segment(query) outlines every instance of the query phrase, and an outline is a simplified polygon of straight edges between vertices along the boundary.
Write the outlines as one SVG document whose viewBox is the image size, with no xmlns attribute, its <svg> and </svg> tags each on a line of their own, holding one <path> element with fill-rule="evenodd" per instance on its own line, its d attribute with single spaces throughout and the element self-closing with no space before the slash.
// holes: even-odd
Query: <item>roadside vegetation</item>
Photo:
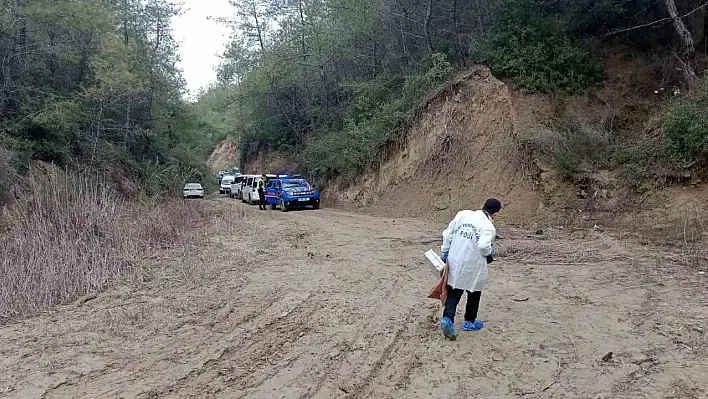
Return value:
<svg viewBox="0 0 708 399">
<path fill-rule="evenodd" d="M 690 180 L 699 181 L 701 176 L 705 176 L 708 168 L 708 80 L 704 78 L 690 94 L 668 101 L 663 117 L 647 128 L 657 133 L 641 139 L 623 137 L 610 123 L 603 126 L 590 126 L 567 120 L 561 121 L 549 128 L 527 132 L 519 138 L 518 144 L 522 152 L 544 157 L 547 162 L 555 166 L 564 180 L 576 182 L 599 170 L 616 171 L 636 193 L 643 194 L 650 190 Z"/>
<path fill-rule="evenodd" d="M 33 177 L 26 182 L 29 186 L 0 217 L 0 245 L 2 252 L 0 259 L 0 324 L 45 310 L 50 307 L 90 293 L 100 292 L 111 285 L 126 279 L 147 280 L 156 273 L 153 258 L 160 259 L 166 252 L 199 240 L 196 233 L 209 219 L 209 212 L 193 202 L 165 199 L 158 200 L 144 196 L 129 200 L 121 199 L 115 190 L 93 178 L 54 170 Z"/>
<path fill-rule="evenodd" d="M 196 108 L 183 102 L 184 83 L 175 65 L 177 59 L 176 44 L 171 37 L 170 19 L 180 11 L 171 3 L 163 0 L 139 0 L 117 1 L 89 0 L 47 2 L 30 0 L 6 2 L 0 21 L 0 49 L 3 85 L 0 89 L 0 160 L 3 165 L 0 186 L 7 197 L 7 188 L 26 172 L 32 162 L 40 161 L 105 177 L 109 181 L 124 180 L 137 183 L 141 189 L 153 195 L 174 194 L 186 179 L 203 179 L 206 169 L 204 161 L 213 147 L 214 137 L 202 133 L 202 116 L 197 114 Z"/>
<path fill-rule="evenodd" d="M 149 257 L 162 249 L 192 240 L 190 230 L 207 218 L 198 207 L 169 199 L 178 195 L 185 181 L 201 181 L 208 175 L 205 162 L 219 136 L 211 127 L 214 122 L 201 106 L 183 102 L 184 82 L 174 64 L 177 60 L 176 45 L 170 33 L 170 19 L 180 11 L 166 0 L 51 0 L 3 1 L 0 21 L 0 195 L 0 323 L 38 312 L 86 293 L 99 291 L 123 278 L 148 276 Z"/>
<path fill-rule="evenodd" d="M 280 2 L 269 0 L 234 0 L 239 10 L 236 19 L 224 18 L 234 26 L 234 35 L 219 71 L 220 82 L 211 91 L 230 94 L 231 104 L 221 110 L 233 120 L 223 133 L 240 142 L 242 164 L 261 151 L 279 151 L 290 155 L 302 171 L 321 181 L 336 179 L 348 181 L 363 169 L 377 165 L 387 146 L 395 142 L 426 93 L 468 67 L 477 64 L 489 65 L 496 77 L 507 78 L 520 90 L 559 97 L 591 91 L 600 86 L 606 76 L 600 54 L 603 48 L 622 45 L 642 54 L 662 55 L 687 66 L 684 83 L 694 87 L 696 46 L 689 48 L 680 38 L 671 17 L 670 4 L 680 16 L 690 13 L 695 17 L 679 19 L 700 36 L 693 39 L 696 44 L 704 40 L 700 27 L 705 17 L 699 2 L 691 1 L 676 5 L 672 0 L 593 1 L 501 0 L 469 2 L 420 0 L 404 2 L 377 0 L 365 4 L 354 0 Z M 570 172 L 584 161 L 572 158 L 572 142 L 585 140 L 571 130 L 561 129 L 555 133 L 563 143 L 560 156 L 565 172 Z M 612 131 L 603 131 L 600 139 L 613 141 Z M 676 75 L 663 77 L 675 83 Z M 632 152 L 631 157 L 641 157 L 641 152 Z"/>
</svg>

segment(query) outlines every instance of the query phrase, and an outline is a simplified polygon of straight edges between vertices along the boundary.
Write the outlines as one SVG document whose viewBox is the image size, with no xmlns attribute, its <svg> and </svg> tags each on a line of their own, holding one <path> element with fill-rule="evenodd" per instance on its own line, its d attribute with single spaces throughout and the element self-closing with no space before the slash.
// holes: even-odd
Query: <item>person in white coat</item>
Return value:
<svg viewBox="0 0 708 399">
<path fill-rule="evenodd" d="M 492 198 L 486 201 L 482 209 L 476 211 L 464 210 L 459 212 L 443 232 L 442 257 L 443 261 L 447 262 L 449 268 L 447 286 L 448 292 L 443 317 L 440 323 L 441 329 L 446 338 L 452 340 L 456 339 L 454 320 L 458 304 L 464 292 L 468 293 L 463 331 L 477 331 L 483 327 L 483 322 L 477 319 L 477 315 L 482 292 L 487 280 L 487 265 L 494 253 L 493 244 L 496 235 L 496 231 L 493 222 L 502 208 L 499 200 Z"/>
</svg>

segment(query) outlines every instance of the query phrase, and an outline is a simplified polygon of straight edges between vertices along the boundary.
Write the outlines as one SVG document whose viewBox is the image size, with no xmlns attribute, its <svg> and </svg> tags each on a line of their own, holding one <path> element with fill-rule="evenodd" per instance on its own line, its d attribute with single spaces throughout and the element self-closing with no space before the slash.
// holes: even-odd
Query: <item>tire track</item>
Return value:
<svg viewBox="0 0 708 399">
<path fill-rule="evenodd" d="M 227 347 L 222 348 L 219 354 L 171 385 L 162 390 L 163 394 L 193 395 L 202 392 L 210 392 L 215 387 L 222 386 L 222 390 L 233 391 L 241 391 L 256 386 L 276 372 L 280 361 L 286 358 L 289 352 L 287 346 L 292 347 L 304 337 L 306 337 L 311 328 L 307 322 L 317 311 L 306 305 L 311 295 L 307 295 L 304 299 L 298 302 L 284 314 L 265 321 L 263 313 L 260 317 L 254 318 L 246 325 L 239 329 L 238 339 Z M 271 309 L 278 308 L 277 304 L 273 304 Z"/>
</svg>

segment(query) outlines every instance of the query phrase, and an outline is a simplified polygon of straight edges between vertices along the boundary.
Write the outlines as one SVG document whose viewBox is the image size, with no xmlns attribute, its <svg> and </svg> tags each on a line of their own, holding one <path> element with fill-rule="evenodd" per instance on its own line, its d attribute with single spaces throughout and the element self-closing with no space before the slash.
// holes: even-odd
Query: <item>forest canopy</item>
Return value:
<svg viewBox="0 0 708 399">
<path fill-rule="evenodd" d="M 171 19 L 181 11 L 171 2 L 166 0 L 2 0 L 0 20 L 0 77 L 3 83 L 0 89 L 0 164 L 3 170 L 0 180 L 0 192 L 7 195 L 7 189 L 28 166 L 31 160 L 50 162 L 58 166 L 90 170 L 92 174 L 109 176 L 117 174 L 140 183 L 151 193 L 175 192 L 185 179 L 202 177 L 205 172 L 204 160 L 209 154 L 214 139 L 203 125 L 207 122 L 182 100 L 185 85 L 175 64 L 178 60 L 177 49 L 170 27 Z"/>
</svg>

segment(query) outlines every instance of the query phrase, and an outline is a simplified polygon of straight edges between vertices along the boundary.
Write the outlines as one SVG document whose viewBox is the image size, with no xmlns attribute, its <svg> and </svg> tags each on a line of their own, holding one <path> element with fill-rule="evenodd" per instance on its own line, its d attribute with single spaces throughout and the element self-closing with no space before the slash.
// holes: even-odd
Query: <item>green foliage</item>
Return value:
<svg viewBox="0 0 708 399">
<path fill-rule="evenodd" d="M 4 203 L 10 199 L 12 195 L 12 186 L 17 180 L 16 158 L 15 154 L 0 146 L 0 203 Z"/>
<path fill-rule="evenodd" d="M 708 111 L 705 101 L 696 101 L 688 100 L 680 101 L 671 107 L 664 122 L 662 140 L 669 155 L 681 166 L 688 167 L 708 161 Z"/>
<path fill-rule="evenodd" d="M 100 0 L 28 0 L 8 3 L 0 23 L 0 57 L 7 61 L 3 66 L 4 87 L 0 91 L 0 127 L 2 131 L 1 150 L 11 154 L 10 159 L 23 159 L 22 165 L 27 165 L 30 159 L 51 162 L 60 166 L 94 169 L 106 173 L 132 177 L 150 190 L 158 186 L 160 192 L 173 191 L 184 182 L 161 180 L 155 185 L 155 168 L 185 178 L 205 169 L 204 159 L 213 144 L 212 137 L 200 134 L 181 99 L 183 83 L 174 65 L 177 59 L 176 46 L 170 35 L 169 20 L 179 11 L 168 0 L 129 0 L 118 2 L 107 2 Z M 11 179 L 3 175 L 1 184 L 12 184 Z"/>
<path fill-rule="evenodd" d="M 345 117 L 344 128 L 327 132 L 318 136 L 307 145 L 299 155 L 298 160 L 305 170 L 315 178 L 324 180 L 339 176 L 346 178 L 352 178 L 364 168 L 375 162 L 380 151 L 401 129 L 406 121 L 411 117 L 414 108 L 424 95 L 450 77 L 453 67 L 444 55 L 434 52 L 426 62 L 424 70 L 404 76 L 380 76 L 372 82 L 350 84 L 355 98 Z"/>
<path fill-rule="evenodd" d="M 546 10 L 542 1 L 534 0 L 498 0 L 493 3 L 490 33 L 477 56 L 498 75 L 512 77 L 519 86 L 529 91 L 546 93 L 559 91 L 574 92 L 596 86 L 603 78 L 602 66 L 599 60 L 591 54 L 588 47 L 571 38 L 566 29 L 567 23 L 563 21 L 563 16 Z"/>
<path fill-rule="evenodd" d="M 539 155 L 551 164 L 555 165 L 563 179 L 573 181 L 581 179 L 587 174 L 595 170 L 614 166 L 613 154 L 617 147 L 616 141 L 608 131 L 579 124 L 569 124 L 568 126 L 552 129 L 542 129 L 529 132 L 519 138 L 519 144 L 522 153 Z"/>
</svg>

